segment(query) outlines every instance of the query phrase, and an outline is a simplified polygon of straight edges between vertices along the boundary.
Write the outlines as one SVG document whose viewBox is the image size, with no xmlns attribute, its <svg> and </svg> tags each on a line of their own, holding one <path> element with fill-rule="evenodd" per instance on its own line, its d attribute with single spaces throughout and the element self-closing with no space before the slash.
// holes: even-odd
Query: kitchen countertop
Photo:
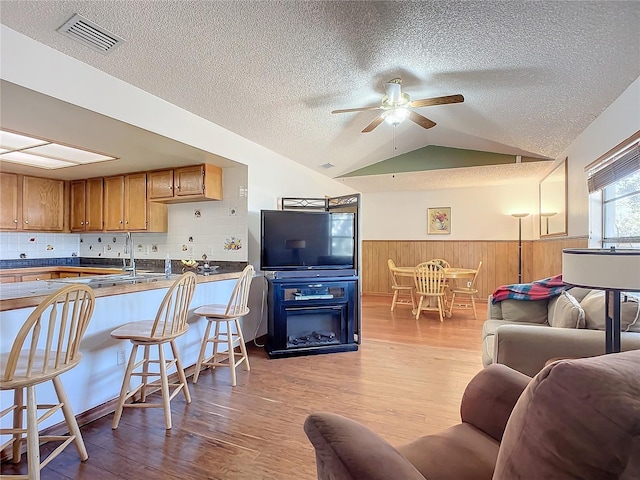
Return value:
<svg viewBox="0 0 640 480">
<path fill-rule="evenodd" d="M 48 266 L 26 267 L 0 269 L 0 275 L 8 275 L 38 273 L 57 272 L 62 271 L 67 272 L 90 273 L 94 273 L 98 274 L 103 273 L 116 273 L 122 271 L 122 266 L 102 266 L 98 267 L 95 265 L 89 265 L 85 266 L 81 265 L 75 265 L 73 266 Z"/>
<path fill-rule="evenodd" d="M 92 277 L 81 277 L 69 279 L 42 280 L 37 281 L 0 284 L 0 311 L 36 306 L 48 295 L 64 286 L 75 282 L 84 283 L 89 279 L 96 278 L 90 285 L 94 292 L 96 298 L 114 295 L 118 295 L 163 288 L 168 288 L 180 274 L 174 274 L 168 279 L 162 274 L 116 282 L 105 279 L 102 283 L 100 276 Z M 197 284 L 206 283 L 239 278 L 241 271 L 231 272 L 214 273 L 209 275 L 197 275 Z M 65 269 L 70 268 L 86 269 L 86 267 L 64 267 Z M 22 271 L 27 269 L 14 269 Z"/>
</svg>

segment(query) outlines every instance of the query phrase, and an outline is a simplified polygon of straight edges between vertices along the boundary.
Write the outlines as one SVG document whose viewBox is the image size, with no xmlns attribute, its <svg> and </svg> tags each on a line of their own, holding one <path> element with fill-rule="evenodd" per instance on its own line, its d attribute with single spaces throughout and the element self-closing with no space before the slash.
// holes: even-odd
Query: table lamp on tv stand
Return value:
<svg viewBox="0 0 640 480">
<path fill-rule="evenodd" d="M 306 241 L 298 239 L 290 239 L 285 241 L 285 247 L 292 250 L 292 263 L 295 265 L 301 265 L 300 256 L 300 250 L 306 248 Z"/>
</svg>

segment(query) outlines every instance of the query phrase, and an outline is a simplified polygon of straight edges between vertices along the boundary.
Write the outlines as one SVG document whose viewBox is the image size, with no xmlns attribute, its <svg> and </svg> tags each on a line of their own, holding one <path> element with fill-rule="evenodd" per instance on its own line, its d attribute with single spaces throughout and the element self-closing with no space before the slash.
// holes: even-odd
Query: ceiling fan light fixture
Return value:
<svg viewBox="0 0 640 480">
<path fill-rule="evenodd" d="M 410 113 L 409 109 L 401 107 L 397 107 L 385 111 L 382 113 L 382 117 L 387 124 L 392 125 L 398 125 L 405 121 L 409 117 Z"/>
</svg>

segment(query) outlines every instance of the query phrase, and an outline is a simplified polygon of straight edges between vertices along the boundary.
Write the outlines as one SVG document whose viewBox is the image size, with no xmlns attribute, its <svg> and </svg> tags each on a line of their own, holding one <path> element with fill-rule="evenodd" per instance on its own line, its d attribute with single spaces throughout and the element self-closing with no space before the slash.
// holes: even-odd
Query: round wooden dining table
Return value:
<svg viewBox="0 0 640 480">
<path fill-rule="evenodd" d="M 476 269 L 453 267 L 449 268 L 444 268 L 444 274 L 445 278 L 450 279 L 469 278 L 473 278 L 476 273 Z M 395 267 L 395 270 L 398 276 L 409 277 L 414 277 L 416 266 L 412 267 Z"/>
<path fill-rule="evenodd" d="M 473 269 L 456 267 L 451 267 L 447 268 L 443 268 L 445 279 L 461 279 L 466 278 L 473 279 L 477 270 Z M 409 277 L 414 278 L 416 267 L 408 267 L 396 266 L 394 270 L 399 277 Z M 445 308 L 445 315 L 449 318 L 451 318 L 451 312 L 449 308 Z M 448 300 L 445 296 L 445 306 L 447 306 Z"/>
</svg>

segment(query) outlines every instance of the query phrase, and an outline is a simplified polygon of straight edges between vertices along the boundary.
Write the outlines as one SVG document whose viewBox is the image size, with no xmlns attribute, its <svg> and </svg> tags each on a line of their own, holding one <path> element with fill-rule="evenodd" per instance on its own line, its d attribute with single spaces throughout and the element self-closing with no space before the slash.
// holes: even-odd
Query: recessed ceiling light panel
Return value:
<svg viewBox="0 0 640 480">
<path fill-rule="evenodd" d="M 117 159 L 116 157 L 90 151 L 24 135 L 15 132 L 0 130 L 0 162 L 5 161 L 22 164 L 39 168 L 52 169 L 62 168 Z"/>
<path fill-rule="evenodd" d="M 20 151 L 15 151 L 3 154 L 0 158 L 3 161 L 7 161 L 40 168 L 49 169 L 55 169 L 75 166 L 76 164 L 55 159 L 34 155 Z"/>
<path fill-rule="evenodd" d="M 7 131 L 0 131 L 0 146 L 4 149 L 10 150 L 14 150 L 32 147 L 48 143 L 47 141 L 30 137 Z"/>
<path fill-rule="evenodd" d="M 110 160 L 114 159 L 112 157 L 62 145 L 52 143 L 46 145 L 35 147 L 28 150 L 32 153 L 38 155 L 65 160 L 80 164 L 84 164 Z"/>
</svg>

